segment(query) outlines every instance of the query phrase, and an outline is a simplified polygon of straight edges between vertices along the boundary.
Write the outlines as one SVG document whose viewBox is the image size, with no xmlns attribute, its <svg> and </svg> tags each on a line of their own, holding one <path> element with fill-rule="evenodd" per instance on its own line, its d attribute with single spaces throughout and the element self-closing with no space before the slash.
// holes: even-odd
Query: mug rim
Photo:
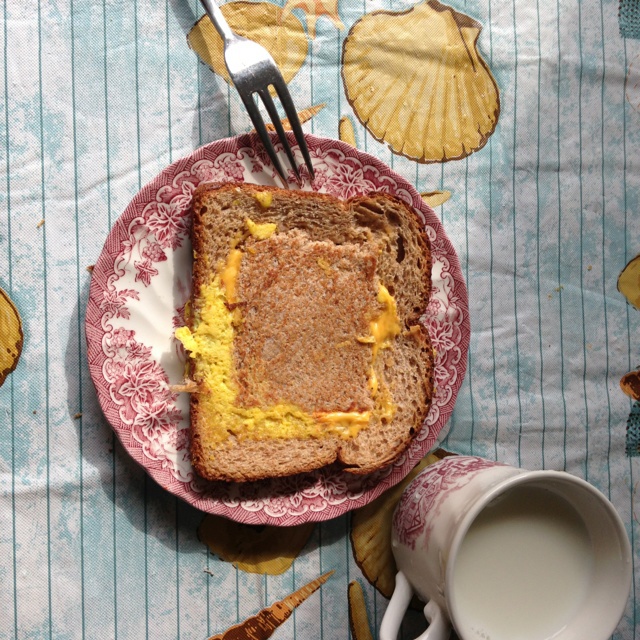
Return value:
<svg viewBox="0 0 640 640">
<path fill-rule="evenodd" d="M 453 573 L 457 556 L 461 545 L 474 521 L 492 501 L 516 486 L 554 479 L 576 486 L 596 497 L 606 512 L 616 532 L 621 553 L 621 563 L 625 570 L 626 598 L 620 600 L 620 605 L 616 611 L 615 620 L 605 637 L 609 638 L 615 630 L 625 611 L 630 593 L 632 580 L 632 562 L 631 545 L 623 521 L 612 503 L 601 491 L 585 480 L 564 471 L 549 470 L 525 471 L 524 472 L 507 478 L 499 482 L 476 499 L 458 523 L 449 549 L 445 577 L 444 591 L 450 620 L 456 631 L 460 633 L 456 619 L 459 614 L 456 596 L 452 593 Z"/>
</svg>

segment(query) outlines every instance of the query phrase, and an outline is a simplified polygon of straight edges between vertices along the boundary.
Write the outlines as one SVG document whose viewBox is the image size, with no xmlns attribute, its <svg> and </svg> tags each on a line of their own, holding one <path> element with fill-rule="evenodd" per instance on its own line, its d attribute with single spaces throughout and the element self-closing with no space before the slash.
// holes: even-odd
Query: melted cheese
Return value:
<svg viewBox="0 0 640 640">
<path fill-rule="evenodd" d="M 368 384 L 372 397 L 378 399 L 378 403 L 383 402 L 383 398 L 377 398 L 379 389 L 379 382 L 375 370 L 375 364 L 380 350 L 384 349 L 390 346 L 395 338 L 400 334 L 401 328 L 397 314 L 397 303 L 384 285 L 380 284 L 377 299 L 383 308 L 379 316 L 369 324 L 371 335 L 357 338 L 359 342 L 373 345 L 372 362 L 369 375 Z M 393 414 L 395 409 L 389 397 L 385 399 L 386 405 L 381 408 L 383 415 Z"/>
<path fill-rule="evenodd" d="M 245 223 L 250 234 L 260 240 L 269 238 L 274 234 L 277 229 L 277 223 L 262 223 L 262 224 L 253 222 L 250 218 L 245 219 Z"/>
<path fill-rule="evenodd" d="M 237 289 L 237 279 L 239 272 L 243 253 L 237 249 L 232 249 L 229 254 L 221 275 L 221 279 L 226 295 L 227 302 L 231 304 L 237 302 L 236 287 Z"/>
<path fill-rule="evenodd" d="M 391 295 L 384 285 L 380 284 L 377 298 L 379 303 L 383 305 L 383 309 L 379 317 L 370 323 L 370 329 L 373 340 L 373 356 L 374 360 L 380 350 L 388 347 L 396 336 L 400 334 L 401 329 L 397 314 L 397 304 L 395 300 Z"/>
<path fill-rule="evenodd" d="M 273 197 L 272 193 L 269 191 L 258 191 L 253 194 L 254 199 L 264 208 L 268 208 L 272 205 Z"/>
<path fill-rule="evenodd" d="M 314 417 L 321 423 L 331 426 L 336 433 L 345 439 L 355 437 L 360 430 L 368 425 L 371 417 L 371 411 L 363 412 L 341 412 L 315 413 Z"/>
</svg>

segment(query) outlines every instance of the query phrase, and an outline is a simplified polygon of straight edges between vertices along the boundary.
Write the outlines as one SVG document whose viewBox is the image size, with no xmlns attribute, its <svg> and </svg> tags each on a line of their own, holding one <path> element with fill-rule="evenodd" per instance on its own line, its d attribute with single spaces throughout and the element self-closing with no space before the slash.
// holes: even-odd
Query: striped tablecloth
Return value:
<svg viewBox="0 0 640 640">
<path fill-rule="evenodd" d="M 185 38 L 202 11 L 195 0 L 23 0 L 2 0 L 0 12 L 0 286 L 14 302 L 23 320 L 24 349 L 17 367 L 0 388 L 0 638 L 204 638 L 229 627 L 324 572 L 334 570 L 332 578 L 276 632 L 276 638 L 349 638 L 346 586 L 353 579 L 362 580 L 371 626 L 377 629 L 388 601 L 364 581 L 351 552 L 348 515 L 316 525 L 310 540 L 289 571 L 278 577 L 246 573 L 210 554 L 195 534 L 203 514 L 162 490 L 128 456 L 102 415 L 88 371 L 83 324 L 91 273 L 110 229 L 137 191 L 167 165 L 205 143 L 250 129 L 250 124 L 233 89 L 201 63 Z M 620 377 L 640 364 L 639 317 L 615 286 L 620 272 L 640 250 L 640 44 L 631 28 L 620 34 L 618 0 L 559 0 L 553 2 L 502 0 L 451 0 L 450 6 L 483 25 L 477 46 L 500 91 L 499 120 L 485 145 L 461 159 L 423 164 L 394 152 L 361 124 L 347 97 L 340 67 L 344 39 L 366 12 L 407 10 L 414 3 L 395 0 L 338 0 L 342 29 L 320 11 L 304 64 L 288 85 L 299 108 L 326 103 L 304 129 L 336 139 L 343 115 L 354 124 L 356 146 L 382 159 L 423 193 L 449 190 L 451 197 L 435 209 L 459 255 L 468 288 L 472 331 L 467 372 L 452 416 L 441 436 L 443 448 L 462 454 L 470 453 L 524 467 L 566 470 L 590 481 L 612 500 L 626 524 L 637 566 L 640 550 L 636 492 L 640 459 L 626 452 L 627 419 L 635 405 L 619 388 Z M 631 597 L 614 639 L 631 640 L 640 636 L 636 599 L 640 572 L 635 570 Z M 419 628 L 417 614 L 406 623 L 405 639 Z M 293 12 L 303 23 L 315 4 Z"/>
</svg>

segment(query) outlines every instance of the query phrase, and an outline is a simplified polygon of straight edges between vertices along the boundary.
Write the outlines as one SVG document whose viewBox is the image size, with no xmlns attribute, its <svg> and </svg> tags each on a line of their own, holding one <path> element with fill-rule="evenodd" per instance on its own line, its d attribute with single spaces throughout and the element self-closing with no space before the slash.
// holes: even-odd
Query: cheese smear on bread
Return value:
<svg viewBox="0 0 640 640">
<path fill-rule="evenodd" d="M 237 303 L 237 281 L 243 254 L 235 248 L 228 254 L 226 263 L 209 283 L 202 286 L 199 293 L 198 311 L 193 322 L 193 331 L 187 327 L 180 327 L 174 332 L 193 360 L 193 377 L 199 388 L 199 411 L 206 417 L 207 441 L 222 442 L 232 435 L 239 439 L 298 438 L 318 438 L 334 434 L 346 439 L 354 438 L 370 422 L 372 411 L 309 413 L 292 404 L 280 403 L 265 407 L 241 407 L 236 404 L 238 389 L 234 376 L 233 345 L 239 310 L 228 307 Z M 389 346 L 400 332 L 395 299 L 384 286 L 380 284 L 377 299 L 383 308 L 379 316 L 370 323 L 371 336 L 357 338 L 361 342 L 372 344 L 372 361 L 369 380 L 371 395 L 376 401 L 376 412 L 390 420 L 396 410 L 387 389 L 380 390 L 374 367 L 379 351 Z M 246 225 L 251 235 L 260 239 L 269 238 L 276 230 L 275 225 L 267 224 L 257 225 L 247 218 Z"/>
</svg>

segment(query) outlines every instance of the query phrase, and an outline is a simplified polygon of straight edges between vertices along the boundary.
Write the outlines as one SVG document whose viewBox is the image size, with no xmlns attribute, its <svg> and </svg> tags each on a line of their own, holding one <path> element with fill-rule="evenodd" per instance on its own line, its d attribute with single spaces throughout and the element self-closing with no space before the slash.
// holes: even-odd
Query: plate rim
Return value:
<svg viewBox="0 0 640 640">
<path fill-rule="evenodd" d="M 185 491 L 178 491 L 186 485 L 176 478 L 158 462 L 145 457 L 140 446 L 133 449 L 124 440 L 125 432 L 117 415 L 113 416 L 109 408 L 107 384 L 101 385 L 94 374 L 95 356 L 104 355 L 104 351 L 96 346 L 94 325 L 90 324 L 88 309 L 96 304 L 96 295 L 103 292 L 99 279 L 105 270 L 113 272 L 113 259 L 118 253 L 114 237 L 118 235 L 117 230 L 125 224 L 124 219 L 141 213 L 150 193 L 167 183 L 167 176 L 173 178 L 197 161 L 205 158 L 208 151 L 220 147 L 214 154 L 217 158 L 225 148 L 255 148 L 259 142 L 256 133 L 243 133 L 207 143 L 169 164 L 140 188 L 111 226 L 93 269 L 85 311 L 84 326 L 90 377 L 93 383 L 102 413 L 128 455 L 165 490 L 203 512 L 223 516 L 245 524 L 291 526 L 308 522 L 319 522 L 337 518 L 354 509 L 364 506 L 401 481 L 419 460 L 419 456 L 402 474 L 393 472 L 401 467 L 392 462 L 377 484 L 363 490 L 356 498 L 348 498 L 339 504 L 328 503 L 322 510 L 306 509 L 302 514 L 271 515 L 263 509 L 252 511 L 240 508 L 242 500 L 234 507 L 217 501 L 218 508 L 213 508 L 206 496 L 193 496 Z M 428 454 L 450 417 L 467 370 L 471 328 L 467 288 L 458 255 L 442 223 L 433 210 L 421 197 L 415 186 L 394 169 L 375 156 L 336 139 L 305 133 L 305 137 L 311 146 L 336 148 L 348 157 L 355 157 L 364 165 L 368 165 L 390 177 L 411 196 L 412 202 L 408 204 L 424 218 L 424 223 L 435 230 L 449 262 L 448 272 L 454 280 L 456 290 L 461 292 L 464 316 L 460 325 L 461 339 L 457 346 L 461 352 L 455 367 L 458 375 L 450 385 L 451 399 L 440 408 L 440 429 L 434 434 L 429 434 L 420 448 L 421 457 Z M 291 144 L 295 145 L 293 134 L 288 132 Z M 111 419 L 119 420 L 118 427 Z M 406 459 L 401 466 L 408 466 Z M 278 139 L 272 134 L 273 142 Z"/>
</svg>

